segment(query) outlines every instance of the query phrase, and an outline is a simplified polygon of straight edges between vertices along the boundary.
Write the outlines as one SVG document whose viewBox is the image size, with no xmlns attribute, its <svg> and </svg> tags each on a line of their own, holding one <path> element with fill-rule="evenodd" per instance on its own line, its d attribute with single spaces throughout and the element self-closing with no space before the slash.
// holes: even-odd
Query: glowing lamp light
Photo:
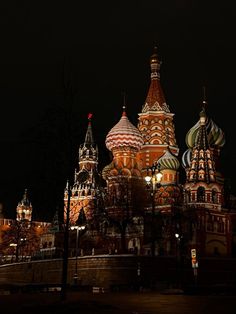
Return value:
<svg viewBox="0 0 236 314">
<path fill-rule="evenodd" d="M 156 175 L 157 182 L 160 183 L 162 179 L 163 174 L 160 172 L 159 171 Z"/>
<path fill-rule="evenodd" d="M 71 228 L 69 229 L 74 230 L 84 230 L 85 228 L 85 226 L 71 226 Z"/>
<path fill-rule="evenodd" d="M 149 183 L 150 183 L 151 179 L 152 179 L 151 176 L 146 176 L 145 179 L 146 182 Z"/>
</svg>

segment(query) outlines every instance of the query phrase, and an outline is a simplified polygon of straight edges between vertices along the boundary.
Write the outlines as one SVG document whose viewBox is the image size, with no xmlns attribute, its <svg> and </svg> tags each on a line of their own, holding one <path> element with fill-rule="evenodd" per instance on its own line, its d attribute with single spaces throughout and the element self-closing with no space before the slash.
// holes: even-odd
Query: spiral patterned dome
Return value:
<svg viewBox="0 0 236 314">
<path fill-rule="evenodd" d="M 190 166 L 191 159 L 192 155 L 192 149 L 188 148 L 190 149 L 188 149 L 183 153 L 182 158 L 182 165 L 184 169 L 189 168 Z"/>
<path fill-rule="evenodd" d="M 211 147 L 216 147 L 220 148 L 224 146 L 225 142 L 224 132 L 214 123 L 212 119 L 207 118 L 206 123 L 206 127 L 208 140 Z M 192 148 L 195 146 L 196 142 L 197 135 L 200 127 L 200 121 L 198 121 L 188 132 L 186 135 L 185 141 L 188 148 Z"/>
<path fill-rule="evenodd" d="M 123 147 L 121 148 L 127 147 L 132 148 L 139 151 L 144 142 L 142 136 L 140 132 L 129 120 L 126 115 L 126 113 L 124 110 L 122 116 L 120 120 L 109 132 L 106 137 L 105 143 L 107 148 L 111 151 L 115 148 L 116 148 Z"/>
<path fill-rule="evenodd" d="M 180 165 L 179 161 L 176 156 L 174 156 L 168 148 L 166 152 L 164 154 L 158 161 L 159 165 L 160 163 L 160 168 L 161 170 L 165 169 L 178 170 L 178 169 Z"/>
</svg>

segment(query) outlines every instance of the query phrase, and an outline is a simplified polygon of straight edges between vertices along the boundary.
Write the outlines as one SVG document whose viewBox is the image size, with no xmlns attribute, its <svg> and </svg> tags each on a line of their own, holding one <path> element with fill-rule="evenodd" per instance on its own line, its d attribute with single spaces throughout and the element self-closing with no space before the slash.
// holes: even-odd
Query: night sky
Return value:
<svg viewBox="0 0 236 314">
<path fill-rule="evenodd" d="M 236 195 L 236 182 L 235 117 L 233 111 L 235 107 L 235 89 L 236 51 L 234 43 L 236 24 L 236 12 L 232 2 L 186 0 L 174 1 L 90 1 L 66 1 L 18 1 L 9 0 L 0 4 L 1 25 L 0 36 L 0 98 L 1 112 L 0 135 L 1 148 L 0 171 L 0 201 L 4 206 L 6 218 L 14 217 L 17 202 L 21 200 L 25 188 L 28 188 L 34 211 L 34 220 L 50 220 L 57 209 L 61 208 L 64 188 L 67 178 L 74 167 L 79 145 L 83 141 L 87 126 L 87 114 L 92 111 L 94 137 L 99 146 L 100 154 L 100 170 L 111 160 L 104 144 L 106 134 L 121 116 L 123 101 L 122 94 L 125 90 L 128 117 L 136 126 L 138 116 L 146 97 L 150 80 L 149 60 L 154 46 L 158 47 L 159 58 L 162 62 L 161 71 L 161 83 L 171 112 L 176 113 L 174 118 L 177 142 L 180 148 L 180 157 L 186 148 L 184 140 L 186 132 L 197 122 L 202 98 L 202 87 L 205 86 L 208 105 L 208 114 L 225 133 L 226 143 L 222 152 L 222 170 L 231 185 L 231 192 Z"/>
</svg>

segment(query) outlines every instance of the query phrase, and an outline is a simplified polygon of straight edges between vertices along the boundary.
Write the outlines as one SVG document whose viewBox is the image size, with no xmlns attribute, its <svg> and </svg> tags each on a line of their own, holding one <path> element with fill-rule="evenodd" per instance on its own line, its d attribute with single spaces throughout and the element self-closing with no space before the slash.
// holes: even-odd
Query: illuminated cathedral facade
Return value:
<svg viewBox="0 0 236 314">
<path fill-rule="evenodd" d="M 32 206 L 26 189 L 16 209 L 16 220 L 5 219 L 0 207 L 0 248 L 10 256 L 15 254 L 16 260 L 20 255 L 31 256 L 38 252 L 52 256 L 52 251 L 63 250 L 63 234 L 66 220 L 68 219 L 69 239 L 69 256 L 73 256 L 76 240 L 76 233 L 73 227 L 84 223 L 85 229 L 81 230 L 79 244 L 80 254 L 126 254 L 164 256 L 182 256 L 191 257 L 191 249 L 201 257 L 217 256 L 236 257 L 236 210 L 228 207 L 225 189 L 224 178 L 221 172 L 220 159 L 225 142 L 224 132 L 211 118 L 208 112 L 206 97 L 203 97 L 197 122 L 187 133 L 185 138 L 186 150 L 181 156 L 174 130 L 182 126 L 175 125 L 173 109 L 167 104 L 160 80 L 160 64 L 156 47 L 150 58 L 150 82 L 145 101 L 137 114 L 138 122 L 136 126 L 130 122 L 124 101 L 120 119 L 107 134 L 104 140 L 107 149 L 112 157 L 110 163 L 101 169 L 99 161 L 99 152 L 92 129 L 92 114 L 88 114 L 88 123 L 84 141 L 79 147 L 77 165 L 74 171 L 73 183 L 67 183 L 64 193 L 64 221 L 61 228 L 57 212 L 52 223 L 32 221 Z M 185 176 L 180 183 L 180 169 L 185 172 Z M 158 174 L 161 181 L 157 180 Z"/>
<path fill-rule="evenodd" d="M 173 110 L 166 102 L 160 79 L 160 64 L 156 47 L 150 59 L 150 83 L 146 98 L 138 115 L 138 126 L 133 125 L 129 120 L 124 101 L 120 121 L 106 134 L 105 145 L 112 155 L 112 161 L 99 172 L 98 148 L 95 142 L 92 130 L 92 115 L 88 115 L 88 126 L 84 142 L 79 149 L 78 166 L 75 170 L 73 186 L 66 186 L 64 198 L 65 208 L 68 208 L 68 193 L 71 193 L 69 208 L 70 224 L 75 225 L 81 212 L 85 215 L 87 228 L 84 236 L 88 242 L 81 240 L 81 246 L 85 248 L 89 246 L 98 251 L 102 249 L 106 252 L 123 253 L 133 253 L 143 255 L 175 255 L 177 248 L 181 248 L 181 252 L 188 255 L 193 247 L 202 256 L 231 256 L 235 254 L 235 240 L 233 234 L 235 222 L 235 214 L 225 208 L 224 187 L 224 179 L 220 171 L 220 153 L 225 143 L 224 133 L 208 115 L 206 98 L 203 99 L 198 122 L 186 133 L 186 141 L 187 149 L 181 157 L 175 134 L 175 127 Z M 180 167 L 184 168 L 186 176 L 183 182 L 179 182 L 179 175 Z M 151 168 L 152 172 L 151 188 L 144 180 Z M 154 176 L 160 171 L 162 175 L 161 183 L 156 184 Z"/>
</svg>

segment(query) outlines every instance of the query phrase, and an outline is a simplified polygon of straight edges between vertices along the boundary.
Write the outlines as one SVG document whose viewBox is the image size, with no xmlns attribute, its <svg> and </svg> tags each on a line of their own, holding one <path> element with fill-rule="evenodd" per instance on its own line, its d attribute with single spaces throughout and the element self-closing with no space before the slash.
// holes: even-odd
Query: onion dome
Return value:
<svg viewBox="0 0 236 314">
<path fill-rule="evenodd" d="M 106 179 L 107 181 L 108 175 L 110 172 L 110 171 L 113 167 L 113 162 L 109 164 L 104 167 L 102 171 L 102 177 L 105 181 Z"/>
<path fill-rule="evenodd" d="M 123 107 L 124 110 L 122 116 L 120 120 L 109 132 L 106 137 L 106 139 L 105 143 L 107 148 L 111 151 L 116 148 L 120 148 L 120 147 L 124 148 L 127 147 L 132 148 L 138 151 L 141 147 L 143 144 L 143 139 L 141 134 L 139 130 L 131 123 L 127 117 L 125 110 L 125 107 Z"/>
<path fill-rule="evenodd" d="M 189 169 L 191 161 L 192 155 L 192 149 L 188 149 L 183 153 L 182 158 L 182 164 L 183 168 L 187 169 L 188 167 Z"/>
<path fill-rule="evenodd" d="M 165 169 L 178 170 L 178 169 L 180 165 L 179 161 L 175 155 L 174 156 L 168 147 L 166 151 L 164 154 L 158 161 L 159 165 L 160 163 L 160 168 L 161 170 Z"/>
<path fill-rule="evenodd" d="M 201 111 L 199 121 L 190 129 L 186 135 L 185 141 L 188 148 L 193 148 L 196 144 L 197 139 L 199 130 L 201 126 L 201 121 L 203 118 L 207 121 L 204 121 L 206 126 L 206 130 L 208 142 L 210 147 L 213 147 L 220 148 L 224 146 L 225 142 L 224 132 L 213 122 L 213 120 L 208 118 L 205 114 L 205 112 Z"/>
</svg>

